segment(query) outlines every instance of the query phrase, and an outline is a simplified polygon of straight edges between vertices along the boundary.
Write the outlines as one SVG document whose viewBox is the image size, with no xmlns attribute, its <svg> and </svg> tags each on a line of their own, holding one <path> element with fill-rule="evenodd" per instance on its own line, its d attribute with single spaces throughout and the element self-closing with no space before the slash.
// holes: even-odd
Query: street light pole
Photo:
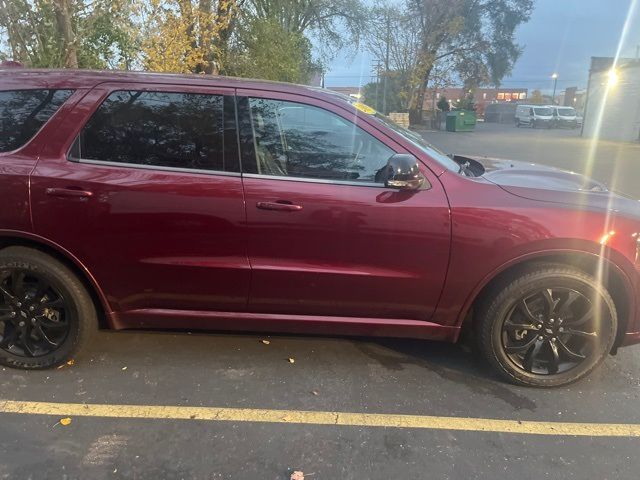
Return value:
<svg viewBox="0 0 640 480">
<path fill-rule="evenodd" d="M 558 75 L 557 73 L 553 73 L 551 78 L 554 80 L 553 94 L 552 97 L 552 104 L 556 104 L 555 98 L 556 92 L 557 83 Z"/>
</svg>

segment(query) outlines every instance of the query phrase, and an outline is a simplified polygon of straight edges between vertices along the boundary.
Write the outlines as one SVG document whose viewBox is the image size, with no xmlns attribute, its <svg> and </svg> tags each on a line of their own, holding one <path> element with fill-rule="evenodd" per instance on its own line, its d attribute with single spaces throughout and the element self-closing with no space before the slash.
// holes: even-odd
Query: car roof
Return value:
<svg viewBox="0 0 640 480">
<path fill-rule="evenodd" d="M 116 82 L 139 83 L 174 84 L 189 86 L 212 86 L 272 91 L 295 94 L 319 98 L 344 105 L 345 101 L 350 103 L 348 97 L 340 93 L 318 87 L 294 84 L 290 83 L 215 75 L 158 73 L 152 72 L 111 70 L 54 69 L 33 69 L 10 67 L 0 69 L 0 84 L 4 84 L 8 78 L 10 83 L 23 84 L 23 80 L 28 80 L 28 87 L 36 85 L 42 88 L 92 88 L 103 83 Z"/>
</svg>

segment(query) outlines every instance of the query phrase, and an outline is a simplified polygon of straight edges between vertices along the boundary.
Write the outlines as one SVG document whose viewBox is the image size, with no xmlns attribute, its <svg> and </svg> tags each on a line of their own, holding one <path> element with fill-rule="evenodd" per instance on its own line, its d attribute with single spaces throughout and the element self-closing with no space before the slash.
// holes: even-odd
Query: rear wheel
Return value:
<svg viewBox="0 0 640 480">
<path fill-rule="evenodd" d="M 64 265 L 55 259 L 37 250 L 21 247 L 10 247 L 0 251 L 0 364 L 23 369 L 40 369 L 54 367 L 72 358 L 97 329 L 96 312 L 90 296 L 78 278 Z"/>
<path fill-rule="evenodd" d="M 613 345 L 617 329 L 617 315 L 614 303 L 609 294 L 593 277 L 573 268 L 555 265 L 546 265 L 531 271 L 503 285 L 480 310 L 478 329 L 478 339 L 482 353 L 502 376 L 515 384 L 544 387 L 565 385 L 584 377 L 603 361 Z"/>
</svg>

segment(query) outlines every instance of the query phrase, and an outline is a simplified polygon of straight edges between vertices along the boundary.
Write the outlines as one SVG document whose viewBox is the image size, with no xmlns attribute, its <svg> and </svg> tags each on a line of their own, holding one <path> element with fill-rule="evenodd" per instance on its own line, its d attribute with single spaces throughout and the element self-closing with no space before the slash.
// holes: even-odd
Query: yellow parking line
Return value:
<svg viewBox="0 0 640 480">
<path fill-rule="evenodd" d="M 6 400 L 0 400 L 0 413 L 43 415 L 66 417 L 90 417 L 220 421 L 243 422 L 264 422 L 269 423 L 369 427 L 404 428 L 480 432 L 490 432 L 535 435 L 552 435 L 606 437 L 640 437 L 640 424 L 632 424 L 547 422 L 435 416 L 311 411 L 207 407 L 92 404 L 38 402 Z"/>
</svg>

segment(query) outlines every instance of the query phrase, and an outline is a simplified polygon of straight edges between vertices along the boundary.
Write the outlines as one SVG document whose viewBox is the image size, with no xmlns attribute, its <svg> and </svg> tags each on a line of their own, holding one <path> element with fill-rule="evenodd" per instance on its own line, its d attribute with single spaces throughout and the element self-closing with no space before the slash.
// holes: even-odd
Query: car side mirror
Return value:
<svg viewBox="0 0 640 480">
<path fill-rule="evenodd" d="M 394 154 L 388 161 L 386 166 L 380 172 L 380 181 L 384 183 L 385 187 L 403 190 L 418 190 L 423 186 L 426 180 L 419 167 L 418 161 L 415 156 L 408 154 Z"/>
</svg>

